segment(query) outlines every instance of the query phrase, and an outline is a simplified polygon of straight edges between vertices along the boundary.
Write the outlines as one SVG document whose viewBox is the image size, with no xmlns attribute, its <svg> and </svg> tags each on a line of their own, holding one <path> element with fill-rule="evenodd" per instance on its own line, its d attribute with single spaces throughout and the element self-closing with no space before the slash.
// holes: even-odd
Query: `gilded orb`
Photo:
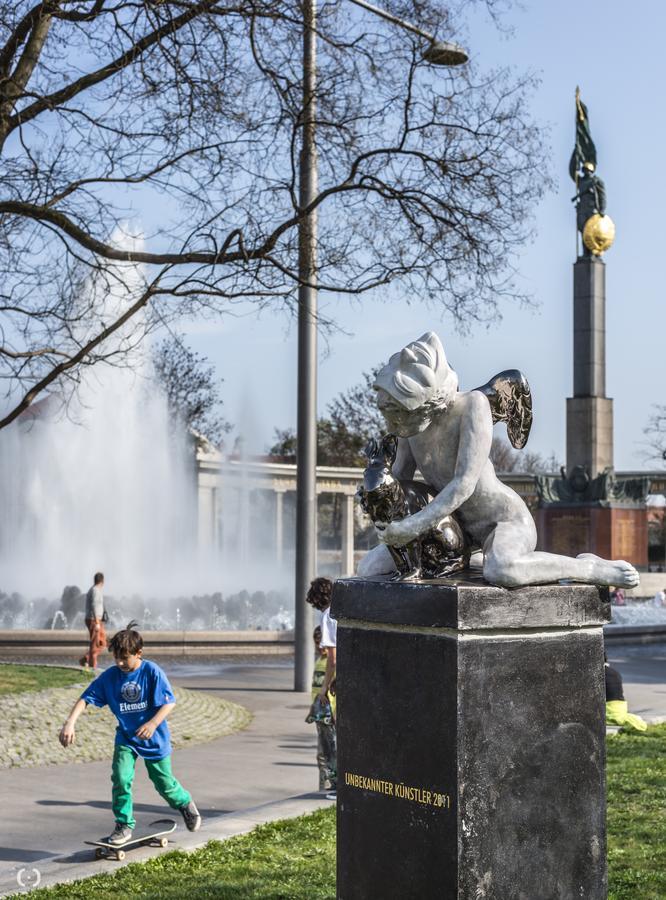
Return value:
<svg viewBox="0 0 666 900">
<path fill-rule="evenodd" d="M 588 250 L 594 255 L 599 256 L 608 249 L 613 243 L 615 236 L 615 225 L 612 219 L 607 215 L 600 215 L 596 213 L 586 220 L 583 232 L 583 241 Z"/>
</svg>

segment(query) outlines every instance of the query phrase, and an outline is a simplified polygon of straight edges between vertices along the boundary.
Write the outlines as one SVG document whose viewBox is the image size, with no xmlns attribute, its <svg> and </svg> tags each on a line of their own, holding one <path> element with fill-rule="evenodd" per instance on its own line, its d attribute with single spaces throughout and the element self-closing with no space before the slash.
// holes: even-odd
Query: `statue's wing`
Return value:
<svg viewBox="0 0 666 900">
<path fill-rule="evenodd" d="M 532 424 L 532 399 L 530 387 L 524 375 L 518 370 L 503 370 L 496 375 L 486 384 L 476 389 L 487 396 L 492 413 L 493 423 L 500 421 L 506 422 L 508 436 L 513 448 L 522 449 L 527 442 Z"/>
</svg>

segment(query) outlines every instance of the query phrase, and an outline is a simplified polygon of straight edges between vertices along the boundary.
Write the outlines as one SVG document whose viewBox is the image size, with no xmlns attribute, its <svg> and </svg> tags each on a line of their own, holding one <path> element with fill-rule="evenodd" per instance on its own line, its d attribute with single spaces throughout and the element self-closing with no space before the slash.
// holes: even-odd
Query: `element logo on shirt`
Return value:
<svg viewBox="0 0 666 900">
<path fill-rule="evenodd" d="M 135 682 L 126 682 L 121 689 L 121 695 L 123 699 L 129 703 L 134 703 L 139 700 L 141 693 L 141 688 L 139 684 Z"/>
</svg>

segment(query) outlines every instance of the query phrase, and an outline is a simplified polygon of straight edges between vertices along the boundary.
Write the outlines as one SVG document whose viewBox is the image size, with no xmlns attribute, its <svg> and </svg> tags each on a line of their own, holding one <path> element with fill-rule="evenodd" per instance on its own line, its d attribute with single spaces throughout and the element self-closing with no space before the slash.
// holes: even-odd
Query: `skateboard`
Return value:
<svg viewBox="0 0 666 900">
<path fill-rule="evenodd" d="M 334 722 L 331 707 L 328 701 L 323 702 L 317 697 L 314 701 L 308 714 L 304 721 L 309 724 L 319 722 L 329 725 Z"/>
<path fill-rule="evenodd" d="M 168 845 L 167 835 L 173 832 L 177 826 L 176 821 L 169 819 L 160 819 L 150 823 L 149 828 L 155 827 L 159 829 L 143 835 L 135 837 L 120 845 L 110 843 L 103 841 L 84 841 L 84 843 L 95 847 L 95 858 L 100 859 L 104 858 L 109 859 L 122 860 L 126 857 L 125 850 L 145 845 L 164 847 Z"/>
</svg>

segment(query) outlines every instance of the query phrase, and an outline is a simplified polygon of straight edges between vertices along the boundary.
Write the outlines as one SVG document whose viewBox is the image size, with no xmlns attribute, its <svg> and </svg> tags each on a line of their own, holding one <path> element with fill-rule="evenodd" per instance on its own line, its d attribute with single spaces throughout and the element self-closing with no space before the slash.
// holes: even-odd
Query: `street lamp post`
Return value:
<svg viewBox="0 0 666 900">
<path fill-rule="evenodd" d="M 307 590 L 315 574 L 317 543 L 316 457 L 317 451 L 317 308 L 316 265 L 317 211 L 311 210 L 301 218 L 299 229 L 298 352 L 296 543 L 295 601 L 295 691 L 310 690 L 313 664 L 312 629 L 312 611 L 305 601 Z M 306 209 L 313 203 L 317 195 L 318 179 L 315 125 L 316 111 L 316 0 L 304 0 L 303 67 L 303 112 L 300 166 L 299 202 L 301 210 Z"/>
<path fill-rule="evenodd" d="M 316 482 L 317 420 L 317 211 L 310 208 L 316 199 L 318 190 L 318 176 L 316 138 L 316 0 L 303 0 L 303 92 L 302 137 L 299 171 L 299 205 L 301 211 L 306 210 L 299 222 L 298 356 L 297 433 L 296 562 L 295 569 L 295 667 L 294 690 L 305 691 L 310 690 L 313 667 L 312 610 L 304 601 L 310 583 L 315 576 L 317 545 L 317 507 Z M 436 40 L 433 35 L 363 0 L 350 0 L 355 4 L 425 39 L 428 43 L 422 58 L 434 65 L 451 66 L 463 64 L 468 58 L 464 50 L 454 43 Z"/>
</svg>

